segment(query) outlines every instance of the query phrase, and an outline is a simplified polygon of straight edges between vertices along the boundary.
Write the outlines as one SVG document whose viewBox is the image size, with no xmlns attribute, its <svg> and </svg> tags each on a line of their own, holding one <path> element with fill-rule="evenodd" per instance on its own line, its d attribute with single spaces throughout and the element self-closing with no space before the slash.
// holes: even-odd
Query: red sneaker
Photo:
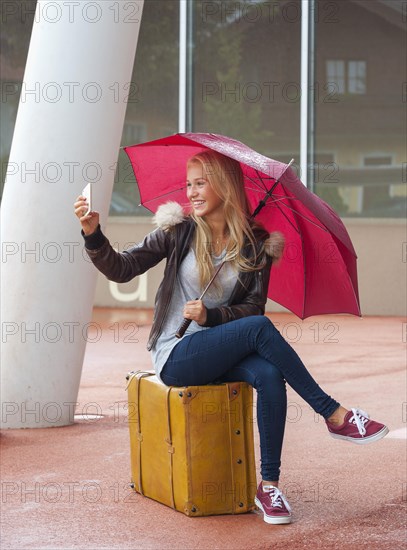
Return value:
<svg viewBox="0 0 407 550">
<path fill-rule="evenodd" d="M 270 524 L 286 524 L 291 522 L 291 509 L 282 492 L 276 487 L 272 485 L 265 485 L 263 488 L 262 481 L 259 486 L 254 500 L 257 507 L 264 513 L 264 521 Z"/>
<path fill-rule="evenodd" d="M 334 425 L 326 420 L 326 423 L 331 436 L 334 438 L 346 440 L 358 444 L 366 444 L 383 438 L 389 431 L 387 427 L 382 424 L 369 419 L 369 415 L 365 412 L 359 409 L 352 408 L 345 416 L 344 423 L 341 425 Z"/>
</svg>

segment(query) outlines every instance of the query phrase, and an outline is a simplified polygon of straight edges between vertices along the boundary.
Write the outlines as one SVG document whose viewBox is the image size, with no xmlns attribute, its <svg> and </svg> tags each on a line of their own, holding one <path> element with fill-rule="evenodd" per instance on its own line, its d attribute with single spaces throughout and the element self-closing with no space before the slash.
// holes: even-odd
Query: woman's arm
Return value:
<svg viewBox="0 0 407 550">
<path fill-rule="evenodd" d="M 160 228 L 148 234 L 140 244 L 136 245 L 121 253 L 115 251 L 101 230 L 99 222 L 99 213 L 95 211 L 87 212 L 89 206 L 85 196 L 79 195 L 74 204 L 75 214 L 78 218 L 82 227 L 82 235 L 85 241 L 85 249 L 89 257 L 97 269 L 103 273 L 110 280 L 120 283 L 127 282 L 159 263 L 168 253 L 168 244 L 171 237 L 169 233 Z"/>
<path fill-rule="evenodd" d="M 169 234 L 161 229 L 157 229 L 146 236 L 141 243 L 130 248 L 120 253 L 115 250 L 103 234 L 99 226 L 95 232 L 88 236 L 84 235 L 86 252 L 96 268 L 104 274 L 109 280 L 120 283 L 127 282 L 154 266 L 167 256 Z"/>
</svg>

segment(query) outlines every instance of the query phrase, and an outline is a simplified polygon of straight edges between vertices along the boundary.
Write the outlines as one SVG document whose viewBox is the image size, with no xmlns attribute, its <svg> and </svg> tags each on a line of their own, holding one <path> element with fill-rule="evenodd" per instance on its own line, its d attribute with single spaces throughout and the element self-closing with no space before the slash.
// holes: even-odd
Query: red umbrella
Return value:
<svg viewBox="0 0 407 550">
<path fill-rule="evenodd" d="M 161 204 L 171 200 L 186 206 L 186 163 L 189 158 L 202 151 L 211 149 L 240 162 L 244 175 L 246 193 L 253 213 L 268 231 L 281 231 L 287 240 L 281 264 L 271 270 L 268 296 L 303 319 L 316 314 L 347 313 L 360 315 L 357 279 L 356 254 L 349 236 L 341 220 L 328 204 L 305 188 L 298 177 L 289 165 L 265 157 L 238 141 L 221 135 L 201 133 L 184 133 L 124 148 L 131 162 L 140 191 L 141 204 L 154 213 Z"/>
</svg>

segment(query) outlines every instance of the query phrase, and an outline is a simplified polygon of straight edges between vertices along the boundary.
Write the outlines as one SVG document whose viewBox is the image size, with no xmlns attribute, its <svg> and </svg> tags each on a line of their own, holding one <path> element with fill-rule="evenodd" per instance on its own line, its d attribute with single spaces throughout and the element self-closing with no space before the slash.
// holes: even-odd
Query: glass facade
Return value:
<svg viewBox="0 0 407 550">
<path fill-rule="evenodd" d="M 344 217 L 356 216 L 394 218 L 406 216 L 406 53 L 406 2 L 364 0 L 341 2 L 318 1 L 315 16 L 316 55 L 315 60 L 316 95 L 314 100 L 315 110 L 315 160 L 314 191 L 327 201 Z"/>
<path fill-rule="evenodd" d="M 176 133 L 178 129 L 179 20 L 179 0 L 152 0 L 144 2 L 144 5 L 136 56 L 131 83 L 131 88 L 121 142 L 123 146 L 139 143 Z M 125 152 L 120 149 L 110 210 L 110 216 L 151 215 L 144 207 L 140 207 L 138 189 L 130 163 Z"/>
<path fill-rule="evenodd" d="M 258 0 L 145 0 L 135 65 L 129 89 L 128 105 L 121 145 L 138 143 L 174 133 L 178 130 L 180 15 L 180 2 L 187 2 L 187 89 L 185 110 L 188 130 L 226 134 L 240 140 L 266 155 L 287 162 L 293 157 L 298 167 L 300 162 L 301 42 L 301 9 L 308 9 L 312 31 L 308 54 L 312 73 L 309 84 L 311 95 L 309 134 L 309 187 L 335 208 L 341 216 L 390 218 L 406 216 L 406 107 L 407 103 L 406 74 L 406 3 L 402 0 L 348 0 L 344 1 Z M 4 180 L 34 15 L 36 1 L 2 2 L 1 25 L 1 167 Z M 138 206 L 138 192 L 126 155 L 120 150 L 116 172 L 110 215 L 148 215 L 145 209 Z"/>
<path fill-rule="evenodd" d="M 193 112 L 192 126 L 194 131 L 211 132 L 228 135 L 269 156 L 288 162 L 293 156 L 299 163 L 300 109 L 300 1 L 291 2 L 292 18 L 285 17 L 280 3 L 260 2 L 208 2 L 203 0 L 194 3 Z"/>
<path fill-rule="evenodd" d="M 24 75 L 24 71 L 35 12 L 36 0 L 22 2 L 6 3 L 1 3 L 0 36 L 0 77 L 1 91 L 0 114 L 0 132 L 1 187 L 3 188 L 14 128 Z"/>
</svg>

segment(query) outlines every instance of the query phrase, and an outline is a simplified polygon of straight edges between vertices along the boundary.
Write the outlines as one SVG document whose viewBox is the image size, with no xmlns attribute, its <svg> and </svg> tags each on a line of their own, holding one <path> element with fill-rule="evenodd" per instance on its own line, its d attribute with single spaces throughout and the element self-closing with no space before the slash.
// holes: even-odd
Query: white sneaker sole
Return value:
<svg viewBox="0 0 407 550">
<path fill-rule="evenodd" d="M 289 516 L 273 517 L 267 516 L 260 501 L 259 501 L 256 496 L 254 500 L 256 505 L 264 514 L 263 518 L 266 523 L 271 524 L 287 524 L 291 523 L 291 513 Z"/>
<path fill-rule="evenodd" d="M 385 425 L 382 430 L 371 436 L 364 438 L 366 437 L 357 438 L 335 434 L 329 432 L 330 436 L 336 439 L 339 439 L 351 442 L 359 445 L 368 444 L 375 441 L 380 440 L 388 434 L 389 430 Z"/>
</svg>

